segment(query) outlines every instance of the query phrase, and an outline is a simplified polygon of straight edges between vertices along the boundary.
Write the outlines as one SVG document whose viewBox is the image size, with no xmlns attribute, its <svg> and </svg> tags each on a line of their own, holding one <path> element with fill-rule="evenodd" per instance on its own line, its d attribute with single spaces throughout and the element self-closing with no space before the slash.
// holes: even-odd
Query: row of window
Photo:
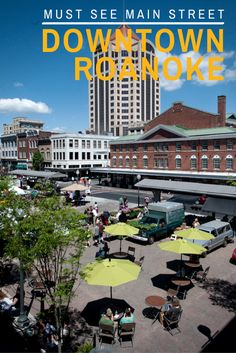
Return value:
<svg viewBox="0 0 236 353">
<path fill-rule="evenodd" d="M 81 143 L 79 142 L 80 140 L 76 139 L 69 139 L 69 148 L 80 148 L 78 147 L 86 148 L 90 149 L 92 145 L 95 150 L 96 148 L 101 149 L 102 147 L 102 141 L 98 140 L 99 141 L 95 140 L 91 141 L 92 140 L 82 140 L 81 139 Z M 53 147 L 56 149 L 65 148 L 65 139 L 61 139 L 57 140 L 53 140 Z M 108 141 L 104 140 L 106 141 L 103 141 L 103 148 L 108 148 Z"/>
<path fill-rule="evenodd" d="M 101 154 L 92 154 L 89 152 L 81 152 L 83 153 L 75 152 L 69 152 L 69 160 L 78 160 L 82 159 L 83 160 L 91 160 L 91 159 L 95 160 L 99 159 L 97 160 L 105 159 L 105 160 L 109 157 L 105 154 L 103 155 L 103 159 Z M 65 153 L 66 152 L 54 152 L 53 155 L 53 160 L 66 160 Z"/>
<path fill-rule="evenodd" d="M 163 157 L 165 158 L 154 158 L 154 168 L 168 168 L 168 158 Z M 228 170 L 232 170 L 234 165 L 234 159 L 232 155 L 228 155 L 225 159 L 225 168 Z M 213 169 L 220 169 L 221 167 L 222 162 L 221 158 L 217 155 L 216 155 L 212 158 L 213 164 Z M 207 156 L 202 156 L 200 161 L 201 163 L 200 168 L 203 169 L 208 169 L 208 165 L 209 159 Z M 197 161 L 198 163 L 197 157 L 193 155 L 193 156 L 190 157 L 190 168 L 193 169 L 197 169 Z M 175 165 L 176 169 L 180 169 L 182 166 L 182 159 L 180 155 L 175 156 Z M 143 168 L 147 168 L 148 166 L 148 156 L 143 156 L 142 163 Z M 133 156 L 132 161 L 132 166 L 133 168 L 137 167 L 138 163 L 138 160 L 136 156 Z M 129 156 L 126 156 L 125 161 L 125 165 L 126 167 L 130 167 L 130 160 Z M 112 166 L 115 167 L 117 166 L 117 159 L 115 155 L 112 159 Z M 124 160 L 122 156 L 120 156 L 119 159 L 119 167 L 123 167 L 123 160 Z"/>
<path fill-rule="evenodd" d="M 17 151 L 2 151 L 2 157 L 17 157 Z"/>
<path fill-rule="evenodd" d="M 133 151 L 137 151 L 137 145 L 125 145 L 125 148 L 122 144 L 118 146 L 111 146 L 111 150 L 115 152 L 115 151 L 119 151 L 121 152 L 124 150 L 129 151 L 133 148 Z M 155 143 L 154 146 L 154 151 L 168 151 L 169 147 L 168 143 Z M 207 151 L 210 144 L 207 140 L 205 140 L 201 142 L 201 150 L 203 151 Z M 233 140 L 226 140 L 225 142 L 227 151 L 228 150 L 233 150 L 234 144 L 233 145 Z M 213 140 L 212 145 L 213 143 L 213 149 L 216 150 L 220 150 L 222 145 L 220 145 L 220 140 Z M 197 143 L 198 142 L 194 141 L 193 142 L 189 142 L 189 144 L 190 150 L 195 151 L 197 150 Z M 183 150 L 183 146 L 182 142 L 176 142 L 176 151 L 180 151 Z M 142 151 L 147 152 L 148 150 L 148 144 L 143 144 L 145 145 L 138 147 L 142 149 Z"/>
<path fill-rule="evenodd" d="M 9 141 L 7 142 L 3 142 L 2 144 L 2 148 L 11 148 L 14 147 L 12 148 L 16 147 L 16 141 Z"/>
</svg>

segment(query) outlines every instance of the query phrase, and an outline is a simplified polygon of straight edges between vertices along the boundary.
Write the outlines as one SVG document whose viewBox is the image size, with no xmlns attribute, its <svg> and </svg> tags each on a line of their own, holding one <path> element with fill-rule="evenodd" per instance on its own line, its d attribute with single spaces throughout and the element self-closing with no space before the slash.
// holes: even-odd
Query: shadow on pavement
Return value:
<svg viewBox="0 0 236 353">
<path fill-rule="evenodd" d="M 201 353 L 206 352 L 235 352 L 235 339 L 234 337 L 235 333 L 236 321 L 236 317 L 235 317 L 220 331 L 218 331 L 212 335 L 211 330 L 207 327 L 203 325 L 199 325 L 198 329 L 202 333 L 206 336 L 207 336 L 208 340 L 202 347 Z M 203 333 L 201 326 L 207 329 L 203 329 Z"/>
<path fill-rule="evenodd" d="M 98 326 L 98 324 L 102 314 L 104 314 L 109 307 L 112 311 L 114 315 L 115 311 L 119 313 L 126 311 L 124 310 L 129 307 L 134 311 L 134 307 L 133 309 L 125 300 L 119 299 L 115 299 L 107 297 L 103 298 L 89 302 L 86 306 L 81 313 L 81 315 L 86 321 L 89 325 L 94 326 Z"/>
<path fill-rule="evenodd" d="M 175 278 L 173 274 L 160 274 L 156 276 L 151 278 L 152 283 L 154 287 L 158 287 L 159 288 L 167 291 L 171 286 L 171 285 L 174 286 L 171 283 L 171 279 Z"/>
<path fill-rule="evenodd" d="M 228 311 L 236 313 L 236 284 L 233 284 L 227 281 L 216 278 L 209 278 L 200 286 L 206 290 L 209 295 L 209 299 L 211 300 L 213 305 L 218 305 L 228 310 Z"/>
</svg>

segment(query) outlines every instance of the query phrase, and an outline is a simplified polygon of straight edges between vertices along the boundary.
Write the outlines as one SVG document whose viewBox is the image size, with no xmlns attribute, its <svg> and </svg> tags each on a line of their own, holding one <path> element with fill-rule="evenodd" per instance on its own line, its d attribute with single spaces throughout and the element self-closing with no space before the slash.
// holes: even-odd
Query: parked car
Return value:
<svg viewBox="0 0 236 353">
<path fill-rule="evenodd" d="M 232 229 L 229 223 L 227 222 L 223 222 L 218 220 L 214 220 L 203 224 L 197 227 L 198 229 L 211 234 L 215 237 L 214 238 L 210 240 L 205 241 L 201 240 L 196 240 L 195 242 L 201 245 L 207 249 L 207 252 L 202 254 L 202 256 L 206 256 L 208 252 L 220 246 L 226 246 L 228 242 L 232 242 L 234 237 Z"/>
<path fill-rule="evenodd" d="M 232 263 L 236 263 L 236 248 L 235 248 L 232 254 L 231 259 L 230 259 Z"/>
</svg>

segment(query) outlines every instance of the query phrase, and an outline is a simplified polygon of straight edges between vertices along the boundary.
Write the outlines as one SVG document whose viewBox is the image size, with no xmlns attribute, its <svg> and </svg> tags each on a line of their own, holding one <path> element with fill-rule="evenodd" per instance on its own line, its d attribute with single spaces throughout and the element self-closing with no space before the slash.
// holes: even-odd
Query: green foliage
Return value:
<svg viewBox="0 0 236 353">
<path fill-rule="evenodd" d="M 83 224 L 85 216 L 81 214 L 76 210 L 68 207 L 56 197 L 42 199 L 28 200 L 11 192 L 7 191 L 7 181 L 0 179 L 0 217 L 1 236 L 6 241 L 5 254 L 13 258 L 19 258 L 21 265 L 24 269 L 35 269 L 46 290 L 48 304 L 54 306 L 54 313 L 58 334 L 60 335 L 62 324 L 62 317 L 61 313 L 63 307 L 68 307 L 73 294 L 74 285 L 79 273 L 80 259 L 86 244 L 86 240 L 90 237 L 90 233 Z"/>
<path fill-rule="evenodd" d="M 142 209 L 140 208 L 134 208 L 136 209 L 132 209 L 126 214 L 128 218 L 128 219 L 132 219 L 137 218 L 138 215 Z"/>
<path fill-rule="evenodd" d="M 93 345 L 89 342 L 84 343 L 82 346 L 80 346 L 76 352 L 77 353 L 88 353 L 93 349 Z"/>
<path fill-rule="evenodd" d="M 236 180 L 228 180 L 227 183 L 228 185 L 232 186 L 236 186 Z"/>
<path fill-rule="evenodd" d="M 33 154 L 32 163 L 33 169 L 38 171 L 41 170 L 42 170 L 42 166 L 44 161 L 44 157 L 43 156 L 40 152 L 41 151 L 37 151 Z"/>
<path fill-rule="evenodd" d="M 55 192 L 53 183 L 49 180 L 40 180 L 34 185 L 34 189 L 35 189 L 41 192 L 42 194 L 47 195 L 49 196 L 54 194 L 54 192 Z"/>
<path fill-rule="evenodd" d="M 139 222 L 141 221 L 133 220 L 128 222 L 129 224 L 130 225 L 137 228 L 141 230 L 150 230 L 158 226 L 154 223 L 150 224 L 144 224 Z"/>
</svg>

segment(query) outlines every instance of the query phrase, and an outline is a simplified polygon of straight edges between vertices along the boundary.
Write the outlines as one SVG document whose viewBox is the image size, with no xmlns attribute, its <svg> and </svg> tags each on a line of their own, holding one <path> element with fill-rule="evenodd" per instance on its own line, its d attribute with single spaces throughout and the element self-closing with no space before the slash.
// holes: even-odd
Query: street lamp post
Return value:
<svg viewBox="0 0 236 353">
<path fill-rule="evenodd" d="M 77 180 L 77 184 L 79 180 L 79 175 L 80 173 L 78 169 L 76 170 Z"/>
<path fill-rule="evenodd" d="M 138 188 L 138 208 L 140 205 L 140 198 L 139 185 Z M 141 176 L 139 173 L 137 176 L 137 181 L 139 182 L 141 180 Z"/>
</svg>

